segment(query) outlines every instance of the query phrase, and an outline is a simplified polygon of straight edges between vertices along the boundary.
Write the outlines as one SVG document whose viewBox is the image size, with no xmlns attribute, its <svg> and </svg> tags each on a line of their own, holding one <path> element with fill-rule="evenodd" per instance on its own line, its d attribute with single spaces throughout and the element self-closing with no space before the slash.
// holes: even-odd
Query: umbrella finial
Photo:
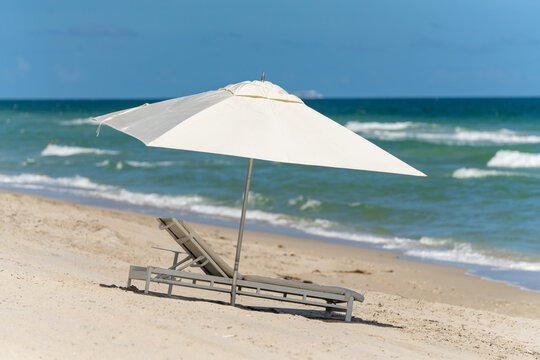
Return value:
<svg viewBox="0 0 540 360">
<path fill-rule="evenodd" d="M 261 82 L 264 82 L 265 78 L 265 73 L 263 70 L 261 78 Z"/>
</svg>

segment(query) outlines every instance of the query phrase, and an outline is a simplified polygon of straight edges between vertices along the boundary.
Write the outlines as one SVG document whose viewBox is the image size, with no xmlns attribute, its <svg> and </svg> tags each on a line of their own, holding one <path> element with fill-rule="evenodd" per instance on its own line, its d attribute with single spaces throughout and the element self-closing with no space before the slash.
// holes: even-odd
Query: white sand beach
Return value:
<svg viewBox="0 0 540 360">
<path fill-rule="evenodd" d="M 332 320 L 325 319 L 321 310 L 272 301 L 238 297 L 239 308 L 227 305 L 228 295 L 180 287 L 174 290 L 175 297 L 149 296 L 125 289 L 129 264 L 168 266 L 172 260 L 170 254 L 156 250 L 152 246 L 171 248 L 177 246 L 166 232 L 158 230 L 156 220 L 151 216 L 124 211 L 86 206 L 53 198 L 0 191 L 0 321 L 0 359 L 209 359 L 277 359 L 355 359 L 540 359 L 540 294 L 465 274 L 465 269 L 398 259 L 398 254 L 246 230 L 240 270 L 244 273 L 307 280 L 326 285 L 337 285 L 353 289 L 365 295 L 364 303 L 355 303 L 352 323 L 345 323 L 338 314 Z M 192 224 L 231 265 L 236 239 L 236 229 L 198 224 Z M 166 292 L 166 286 L 152 285 L 151 291 Z"/>
</svg>

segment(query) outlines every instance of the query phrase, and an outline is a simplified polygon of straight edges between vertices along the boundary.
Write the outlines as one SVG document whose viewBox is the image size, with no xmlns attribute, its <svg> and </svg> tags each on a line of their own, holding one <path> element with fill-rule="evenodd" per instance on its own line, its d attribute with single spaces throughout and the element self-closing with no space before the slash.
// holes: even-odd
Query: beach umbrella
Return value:
<svg viewBox="0 0 540 360">
<path fill-rule="evenodd" d="M 254 159 L 288 163 L 421 176 L 425 175 L 372 143 L 304 104 L 300 98 L 287 92 L 280 87 L 264 80 L 264 72 L 261 81 L 246 81 L 215 90 L 136 107 L 100 116 L 94 119 L 99 122 L 98 136 L 100 127 L 104 124 L 137 138 L 148 146 L 204 152 L 249 158 L 235 259 L 231 293 L 231 305 L 235 304 L 237 278 L 252 168 Z"/>
</svg>

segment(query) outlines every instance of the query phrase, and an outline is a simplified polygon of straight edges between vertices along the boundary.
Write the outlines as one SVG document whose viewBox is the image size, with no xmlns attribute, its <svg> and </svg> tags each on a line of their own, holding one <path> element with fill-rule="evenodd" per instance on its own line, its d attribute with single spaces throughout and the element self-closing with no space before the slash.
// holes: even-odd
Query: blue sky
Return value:
<svg viewBox="0 0 540 360">
<path fill-rule="evenodd" d="M 261 71 L 267 72 L 267 79 L 290 91 L 314 90 L 328 97 L 540 96 L 540 1 L 469 1 L 278 1 L 266 2 L 244 1 L 0 1 L 0 98 L 169 98 L 218 88 L 227 84 L 260 78 Z"/>
</svg>

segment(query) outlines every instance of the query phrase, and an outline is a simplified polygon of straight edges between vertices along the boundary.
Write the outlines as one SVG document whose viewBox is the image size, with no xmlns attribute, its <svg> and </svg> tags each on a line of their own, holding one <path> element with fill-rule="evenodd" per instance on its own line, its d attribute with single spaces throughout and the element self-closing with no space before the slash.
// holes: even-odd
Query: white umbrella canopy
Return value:
<svg viewBox="0 0 540 360">
<path fill-rule="evenodd" d="M 286 92 L 278 86 L 266 81 L 246 81 L 217 90 L 146 105 L 97 117 L 95 120 L 135 137 L 148 146 L 197 151 L 280 162 L 421 176 L 425 175 L 382 149 L 306 105 L 297 97 Z"/>
<path fill-rule="evenodd" d="M 235 303 L 237 277 L 253 159 L 299 164 L 372 171 L 419 176 L 425 175 L 372 143 L 304 104 L 302 100 L 269 81 L 243 81 L 216 90 L 141 106 L 104 115 L 94 118 L 100 125 L 105 124 L 138 139 L 148 146 L 204 152 L 249 158 L 249 162 L 241 216 L 231 292 L 231 305 Z"/>
</svg>

